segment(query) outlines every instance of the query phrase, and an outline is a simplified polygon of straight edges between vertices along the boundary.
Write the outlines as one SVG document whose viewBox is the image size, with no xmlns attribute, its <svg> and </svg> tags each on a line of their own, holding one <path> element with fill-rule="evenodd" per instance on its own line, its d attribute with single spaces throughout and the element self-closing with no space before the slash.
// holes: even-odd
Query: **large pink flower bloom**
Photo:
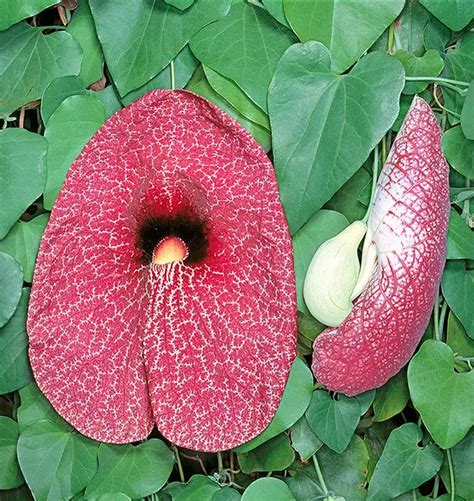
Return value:
<svg viewBox="0 0 474 501">
<path fill-rule="evenodd" d="M 46 229 L 37 260 L 27 325 L 30 341 L 30 360 L 38 385 L 60 415 L 86 436 L 106 442 L 122 443 L 144 439 L 155 424 L 165 437 L 180 446 L 207 451 L 229 449 L 254 437 L 268 425 L 278 406 L 295 354 L 296 326 L 295 291 L 291 242 L 279 198 L 272 166 L 260 147 L 242 127 L 208 101 L 186 91 L 154 91 L 113 116 L 91 140 L 70 169 Z"/>
<path fill-rule="evenodd" d="M 376 268 L 367 287 L 356 302 L 352 311 L 339 327 L 327 329 L 315 341 L 312 368 L 318 380 L 330 389 L 352 395 L 381 386 L 407 363 L 426 329 L 437 293 L 445 261 L 447 231 L 449 216 L 448 166 L 441 150 L 441 131 L 428 104 L 420 98 L 416 98 L 396 139 L 378 182 L 375 200 L 368 224 L 368 236 L 377 256 Z"/>
</svg>

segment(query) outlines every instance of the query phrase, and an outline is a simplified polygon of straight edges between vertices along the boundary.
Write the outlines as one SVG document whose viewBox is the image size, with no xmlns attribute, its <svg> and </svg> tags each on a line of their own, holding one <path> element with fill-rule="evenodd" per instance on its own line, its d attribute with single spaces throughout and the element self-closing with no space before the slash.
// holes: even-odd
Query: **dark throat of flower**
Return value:
<svg viewBox="0 0 474 501">
<path fill-rule="evenodd" d="M 193 215 L 179 214 L 167 216 L 163 215 L 147 217 L 139 227 L 137 238 L 137 245 L 141 251 L 143 264 L 149 264 L 164 265 L 181 261 L 190 265 L 200 263 L 206 258 L 209 244 L 208 239 L 208 231 L 205 222 Z"/>
</svg>

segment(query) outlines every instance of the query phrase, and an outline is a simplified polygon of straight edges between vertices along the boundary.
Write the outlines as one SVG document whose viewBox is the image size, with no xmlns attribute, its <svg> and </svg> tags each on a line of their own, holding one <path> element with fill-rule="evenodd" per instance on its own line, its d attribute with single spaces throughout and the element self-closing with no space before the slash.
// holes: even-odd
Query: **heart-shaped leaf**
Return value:
<svg viewBox="0 0 474 501">
<path fill-rule="evenodd" d="M 472 314 L 472 306 L 474 303 L 474 270 L 466 270 L 464 261 L 450 261 L 447 264 L 443 274 L 442 285 L 443 294 L 449 306 L 463 325 L 469 337 L 474 340 L 474 317 Z"/>
<path fill-rule="evenodd" d="M 474 423 L 474 401 L 471 397 L 474 393 L 474 371 L 466 373 L 456 373 L 454 369 L 454 355 L 449 346 L 439 341 L 427 340 L 410 362 L 408 370 L 408 379 L 410 394 L 414 405 L 420 414 L 426 427 L 437 444 L 444 448 L 450 448 L 457 444 L 466 434 Z"/>
<path fill-rule="evenodd" d="M 37 500 L 69 499 L 80 491 L 89 483 L 97 468 L 97 451 L 99 444 L 81 435 L 68 425 L 55 423 L 47 420 L 40 420 L 21 430 L 17 449 L 19 464 L 31 491 Z"/>
<path fill-rule="evenodd" d="M 33 380 L 29 364 L 27 351 L 28 341 L 26 333 L 26 317 L 29 295 L 29 289 L 24 287 L 20 301 L 13 316 L 9 321 L 0 331 L 0 394 L 8 393 L 24 386 Z"/>
<path fill-rule="evenodd" d="M 28 222 L 18 221 L 13 227 L 5 238 L 0 243 L 0 251 L 10 254 L 23 267 L 24 279 L 27 283 L 32 281 L 34 265 L 42 234 L 47 224 L 49 218 L 49 214 L 42 214 Z"/>
<path fill-rule="evenodd" d="M 356 428 L 359 422 L 361 413 L 361 406 L 357 398 L 350 398 L 340 394 L 338 399 L 332 399 L 328 392 L 320 390 L 313 391 L 313 397 L 306 413 L 306 417 L 310 426 L 319 439 L 337 453 L 341 453 L 347 447 Z"/>
<path fill-rule="evenodd" d="M 132 2 L 122 0 L 111 3 L 100 0 L 90 0 L 90 7 L 93 15 L 98 36 L 102 46 L 107 64 L 115 85 L 122 96 L 142 86 L 159 73 L 181 50 L 186 44 L 202 27 L 224 15 L 228 12 L 230 1 L 196 0 L 190 8 L 182 11 L 159 0 L 136 0 Z M 133 20 L 126 29 L 116 29 L 123 24 L 124 19 Z"/>
<path fill-rule="evenodd" d="M 407 51 L 399 51 L 393 56 L 403 64 L 405 70 L 406 76 L 435 77 L 440 74 L 444 67 L 444 62 L 437 50 L 429 50 L 422 56 L 418 57 Z M 407 82 L 403 90 L 403 94 L 416 94 L 422 92 L 428 86 L 429 82 Z"/>
<path fill-rule="evenodd" d="M 279 183 L 281 197 L 292 234 L 299 229 L 359 168 L 367 158 L 370 152 L 398 116 L 400 94 L 404 84 L 404 71 L 400 62 L 385 54 L 372 53 L 362 58 L 349 74 L 340 76 L 330 70 L 330 56 L 326 48 L 318 42 L 308 42 L 304 44 L 295 44 L 286 51 L 278 64 L 269 90 L 269 109 L 273 136 L 272 140 L 276 172 Z"/>
<path fill-rule="evenodd" d="M 402 370 L 397 375 L 392 378 L 383 386 L 377 390 L 373 406 L 374 412 L 374 421 L 379 422 L 387 420 L 399 413 L 404 409 L 409 399 L 409 394 L 406 374 L 406 370 Z"/>
<path fill-rule="evenodd" d="M 466 357 L 474 357 L 474 340 L 470 339 L 467 335 L 464 328 L 461 323 L 451 311 L 448 316 L 447 331 L 447 343 L 456 354 Z"/>
<path fill-rule="evenodd" d="M 24 480 L 17 460 L 17 452 L 16 452 L 19 433 L 18 428 L 18 424 L 10 418 L 4 416 L 0 416 L 0 489 L 11 489 L 23 484 Z"/>
<path fill-rule="evenodd" d="M 97 473 L 87 486 L 86 497 L 93 495 L 97 496 L 113 491 L 119 491 L 134 499 L 144 497 L 158 491 L 163 486 L 170 476 L 174 463 L 174 455 L 162 440 L 151 439 L 137 446 L 129 445 L 117 445 L 101 444 L 98 452 L 99 466 Z"/>
<path fill-rule="evenodd" d="M 2 50 L 2 64 L 0 70 L 0 115 L 7 115 L 22 105 L 40 98 L 44 90 L 52 80 L 61 76 L 78 74 L 81 62 L 81 50 L 78 44 L 70 34 L 63 31 L 44 36 L 42 28 L 33 27 L 26 23 L 19 23 L 0 33 L 0 46 Z"/>
<path fill-rule="evenodd" d="M 22 431 L 30 425 L 41 420 L 46 420 L 65 426 L 66 422 L 57 414 L 49 402 L 40 391 L 35 383 L 32 383 L 19 390 L 21 404 L 18 409 L 17 414 L 18 423 L 21 431 Z"/>
<path fill-rule="evenodd" d="M 4 238 L 12 226 L 28 207 L 42 194 L 46 179 L 46 155 L 48 144 L 44 137 L 21 129 L 10 128 L 0 133 L 0 150 L 2 154 L 0 158 L 0 239 Z"/>
<path fill-rule="evenodd" d="M 244 3 L 236 3 L 224 18 L 202 29 L 191 41 L 191 48 L 196 57 L 203 63 L 221 74 L 235 81 L 242 89 L 262 110 L 266 111 L 268 89 L 276 64 L 284 52 L 295 40 L 292 33 L 273 19 L 270 15 L 261 8 Z M 227 42 L 232 39 L 232 43 Z"/>
<path fill-rule="evenodd" d="M 310 402 L 312 395 L 313 379 L 311 371 L 305 363 L 297 357 L 293 363 L 287 383 L 278 409 L 274 417 L 267 428 L 258 436 L 233 450 L 239 453 L 248 452 L 289 428 L 304 414 Z"/>
<path fill-rule="evenodd" d="M 404 0 L 359 0 L 355 2 L 340 0 L 300 0 L 296 3 L 292 0 L 284 0 L 284 11 L 290 25 L 302 42 L 314 40 L 321 42 L 330 50 L 332 62 L 331 66 L 334 71 L 338 73 L 347 69 L 372 45 L 400 13 L 404 5 Z"/>
<path fill-rule="evenodd" d="M 440 469 L 443 459 L 443 454 L 435 445 L 431 444 L 423 448 L 417 446 L 424 436 L 421 430 L 415 423 L 407 423 L 392 431 L 387 441 L 382 454 L 375 468 L 369 487 L 367 501 L 385 501 L 417 487 L 433 477 Z"/>
<path fill-rule="evenodd" d="M 407 0 L 402 12 L 394 26 L 394 38 L 393 51 L 405 50 L 417 56 L 421 56 L 425 51 L 423 36 L 425 28 L 430 18 L 430 16 L 426 9 L 416 0 Z M 387 39 L 384 43 L 388 43 Z"/>
<path fill-rule="evenodd" d="M 23 272 L 21 267 L 13 257 L 0 251 L 0 328 L 4 326 L 10 320 L 16 309 L 21 297 L 23 281 Z"/>
</svg>

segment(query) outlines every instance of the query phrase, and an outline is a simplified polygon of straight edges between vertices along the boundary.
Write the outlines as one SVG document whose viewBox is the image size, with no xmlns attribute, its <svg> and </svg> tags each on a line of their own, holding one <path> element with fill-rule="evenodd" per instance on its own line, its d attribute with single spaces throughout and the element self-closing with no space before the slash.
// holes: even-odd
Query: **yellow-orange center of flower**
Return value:
<svg viewBox="0 0 474 501">
<path fill-rule="evenodd" d="M 170 236 L 161 240 L 156 246 L 153 253 L 152 263 L 158 265 L 164 265 L 184 260 L 188 255 L 188 249 L 184 241 L 178 237 L 174 236 Z"/>
</svg>

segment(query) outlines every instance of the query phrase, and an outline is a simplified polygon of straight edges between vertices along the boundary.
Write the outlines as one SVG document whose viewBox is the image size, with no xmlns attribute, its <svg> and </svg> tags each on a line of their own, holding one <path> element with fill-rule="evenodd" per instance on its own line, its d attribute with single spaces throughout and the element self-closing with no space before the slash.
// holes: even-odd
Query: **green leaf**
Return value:
<svg viewBox="0 0 474 501">
<path fill-rule="evenodd" d="M 267 114 L 251 101 L 245 93 L 231 80 L 225 77 L 208 67 L 204 66 L 203 68 L 207 79 L 209 83 L 217 93 L 221 95 L 225 99 L 240 113 L 248 119 L 260 125 L 270 131 L 270 126 Z"/>
<path fill-rule="evenodd" d="M 423 6 L 429 11 L 438 19 L 452 30 L 454 31 L 458 31 L 465 27 L 474 17 L 474 5 L 471 0 L 446 0 L 442 1 L 436 0 L 420 0 Z"/>
<path fill-rule="evenodd" d="M 41 28 L 35 28 L 24 22 L 13 26 L 8 30 L 0 33 L 0 48 L 2 55 L 2 67 L 0 71 L 0 115 L 8 115 L 17 108 L 27 103 L 40 98 L 44 90 L 52 80 L 61 76 L 78 74 L 81 62 L 81 50 L 78 44 L 69 33 L 62 31 L 47 35 L 43 35 Z"/>
<path fill-rule="evenodd" d="M 18 221 L 13 227 L 5 238 L 0 243 L 0 251 L 8 254 L 15 258 L 18 263 L 23 267 L 24 279 L 27 283 L 32 281 L 33 271 L 36 257 L 43 232 L 49 219 L 49 214 L 42 214 L 28 222 Z"/>
<path fill-rule="evenodd" d="M 173 60 L 175 79 L 175 88 L 184 88 L 191 78 L 196 69 L 198 62 L 194 57 L 187 44 Z M 153 78 L 144 85 L 137 89 L 127 94 L 121 99 L 124 105 L 128 105 L 150 91 L 157 89 L 172 89 L 171 72 L 170 63 Z"/>
<path fill-rule="evenodd" d="M 35 383 L 32 383 L 19 390 L 21 404 L 17 411 L 17 417 L 20 430 L 21 432 L 30 425 L 42 420 L 47 420 L 58 424 L 62 426 L 66 426 L 66 422 L 56 413 L 51 405 L 38 388 Z"/>
<path fill-rule="evenodd" d="M 262 0 L 262 2 L 269 13 L 279 22 L 284 26 L 289 27 L 286 17 L 284 13 L 283 0 Z"/>
<path fill-rule="evenodd" d="M 244 492 L 242 496 L 242 501 L 263 501 L 267 500 L 290 501 L 296 501 L 287 485 L 281 480 L 274 478 L 260 478 L 249 485 Z"/>
<path fill-rule="evenodd" d="M 364 486 L 367 478 L 367 468 L 369 457 L 367 447 L 360 437 L 354 435 L 345 451 L 339 454 L 324 446 L 317 452 L 317 456 L 321 471 L 328 489 L 333 494 L 332 501 L 336 495 L 349 501 L 365 501 L 366 493 Z M 311 462 L 305 466 L 297 464 L 295 476 L 284 479 L 296 498 L 300 500 L 317 499 L 313 496 L 322 492 L 316 472 Z"/>
<path fill-rule="evenodd" d="M 227 113 L 249 131 L 249 132 L 261 145 L 266 152 L 271 148 L 271 137 L 269 133 L 266 129 L 251 121 L 241 114 L 230 105 L 228 101 L 221 96 L 211 87 L 206 78 L 203 70 L 200 67 L 196 72 L 187 86 L 187 89 L 200 95 L 207 99 L 216 105 L 221 109 Z"/>
<path fill-rule="evenodd" d="M 474 462 L 474 430 L 471 430 L 461 442 L 451 449 L 451 455 L 455 481 L 455 493 L 465 499 L 468 500 L 474 499 L 474 484 L 473 480 Z M 451 487 L 449 471 L 447 460 L 445 460 L 440 473 L 444 484 L 449 492 L 451 492 Z"/>
<path fill-rule="evenodd" d="M 359 402 L 356 398 L 350 398 L 339 393 L 338 399 L 333 399 L 327 391 L 319 390 L 315 390 L 310 404 L 306 412 L 306 417 L 311 428 L 318 437 L 322 441 L 335 452 L 340 453 L 347 447 L 356 428 L 359 422 L 361 413 L 361 406 Z"/>
<path fill-rule="evenodd" d="M 403 64 L 405 70 L 406 76 L 410 77 L 414 76 L 427 77 L 435 77 L 440 74 L 444 67 L 444 62 L 439 53 L 435 50 L 428 50 L 423 56 L 419 57 L 416 56 L 407 51 L 400 51 L 392 55 Z M 421 92 L 428 87 L 429 82 L 406 82 L 403 92 L 405 94 L 416 94 Z"/>
<path fill-rule="evenodd" d="M 112 490 L 121 492 L 134 499 L 144 497 L 158 491 L 168 480 L 174 465 L 174 455 L 162 440 L 151 439 L 137 446 L 129 445 L 117 445 L 101 444 L 98 452 L 99 466 L 97 473 L 87 486 L 86 497 L 93 495 L 97 496 L 108 492 Z"/>
<path fill-rule="evenodd" d="M 45 159 L 48 145 L 46 140 L 41 136 L 22 129 L 15 129 L 11 128 L 0 133 L 0 239 L 4 238 L 15 222 L 36 199 L 43 193 L 46 177 L 46 166 Z"/>
<path fill-rule="evenodd" d="M 91 12 L 88 1 L 80 1 L 77 7 L 74 11 L 71 22 L 66 29 L 75 39 L 79 44 L 83 53 L 83 57 L 80 69 L 79 76 L 86 86 L 88 86 L 100 79 L 103 75 L 103 53 L 97 36 L 93 18 Z"/>
<path fill-rule="evenodd" d="M 379 37 L 400 13 L 404 5 L 404 0 L 361 0 L 354 2 L 339 0 L 301 0 L 297 2 L 290 0 L 284 0 L 284 9 L 287 20 L 302 43 L 311 40 L 319 41 L 327 47 L 331 55 L 331 69 L 337 73 L 347 70 Z"/>
<path fill-rule="evenodd" d="M 185 10 L 191 6 L 194 2 L 194 0 L 165 0 L 165 4 L 166 3 L 173 6 L 178 9 L 183 10 Z"/>
<path fill-rule="evenodd" d="M 24 483 L 24 480 L 18 464 L 16 450 L 19 433 L 18 428 L 18 424 L 10 418 L 4 416 L 0 416 L 0 489 L 11 489 L 19 486 Z"/>
<path fill-rule="evenodd" d="M 332 197 L 322 208 L 333 210 L 341 213 L 347 218 L 349 223 L 363 219 L 367 210 L 367 206 L 363 205 L 359 199 L 361 195 L 371 183 L 371 176 L 365 167 L 361 167 Z"/>
<path fill-rule="evenodd" d="M 196 0 L 189 9 L 182 11 L 164 3 L 163 0 L 118 0 L 112 3 L 99 0 L 90 0 L 90 4 L 100 42 L 104 52 L 106 63 L 119 94 L 123 96 L 145 84 L 159 73 L 177 55 L 190 39 L 194 35 L 205 25 L 221 17 L 227 13 L 229 6 L 228 0 Z M 130 22 L 124 24 L 124 18 Z"/>
<path fill-rule="evenodd" d="M 60 424 L 45 420 L 41 420 L 21 430 L 17 448 L 19 464 L 28 485 L 36 499 L 69 499 L 83 489 L 88 483 L 97 469 L 97 451 L 99 444 L 79 434 L 69 425 Z"/>
<path fill-rule="evenodd" d="M 431 17 L 428 23 L 425 28 L 423 35 L 425 49 L 428 50 L 433 49 L 439 52 L 444 52 L 446 46 L 451 38 L 451 32 L 445 25 L 440 22 L 435 18 Z"/>
<path fill-rule="evenodd" d="M 20 300 L 22 292 L 23 278 L 23 272 L 21 267 L 13 257 L 0 251 L 0 328 L 6 325 L 9 321 L 14 313 Z"/>
<path fill-rule="evenodd" d="M 291 427 L 291 438 L 292 446 L 299 455 L 302 461 L 308 461 L 315 452 L 323 445 L 322 441 L 318 438 L 312 430 L 305 416 L 303 416 Z"/>
<path fill-rule="evenodd" d="M 245 453 L 237 453 L 240 468 L 243 472 L 248 474 L 253 472 L 266 471 L 280 471 L 285 469 L 291 465 L 295 459 L 295 454 L 290 444 L 289 437 L 283 433 L 276 436 L 250 451 Z"/>
<path fill-rule="evenodd" d="M 315 338 L 327 327 L 311 316 L 299 311 L 297 313 L 298 320 L 297 323 L 298 334 L 297 345 L 297 350 L 299 354 L 304 356 L 312 354 L 313 349 L 312 346 Z"/>
<path fill-rule="evenodd" d="M 374 421 L 379 422 L 387 420 L 401 412 L 405 407 L 409 399 L 409 394 L 406 374 L 406 370 L 402 370 L 397 375 L 392 378 L 383 386 L 377 390 L 373 406 L 374 412 Z"/>
<path fill-rule="evenodd" d="M 229 487 L 225 487 L 215 492 L 212 496 L 211 501 L 239 501 L 241 498 L 241 494 L 237 491 L 236 490 Z M 202 499 L 198 499 L 200 500 L 195 500 L 198 501 L 202 501 Z"/>
<path fill-rule="evenodd" d="M 0 394 L 8 393 L 18 389 L 29 383 L 33 380 L 29 364 L 27 351 L 28 341 L 26 330 L 26 319 L 29 294 L 29 289 L 24 287 L 17 309 L 9 321 L 0 331 Z"/>
<path fill-rule="evenodd" d="M 454 371 L 454 355 L 450 347 L 439 341 L 427 340 L 410 362 L 408 370 L 408 380 L 411 398 L 415 407 L 420 414 L 427 429 L 437 444 L 444 448 L 450 448 L 457 444 L 466 434 L 474 423 L 474 401 L 471 397 L 474 393 L 474 372 L 458 373 Z"/>
<path fill-rule="evenodd" d="M 418 0 L 407 0 L 402 12 L 394 26 L 394 36 L 393 51 L 405 50 L 411 53 L 415 56 L 421 56 L 424 52 L 424 47 L 423 32 L 431 16 L 424 7 L 420 4 Z"/>
<path fill-rule="evenodd" d="M 51 209 L 63 183 L 66 174 L 72 163 L 82 150 L 85 145 L 105 120 L 105 109 L 103 104 L 95 97 L 91 95 L 74 95 L 64 100 L 50 117 L 45 132 L 45 136 L 49 143 L 47 159 L 47 180 L 44 195 L 44 205 L 46 209 Z"/>
<path fill-rule="evenodd" d="M 450 129 L 443 134 L 442 145 L 445 156 L 451 166 L 462 175 L 469 178 L 474 178 L 474 142 L 467 139 L 464 135 L 460 127 L 457 126 Z"/>
<path fill-rule="evenodd" d="M 460 215 L 453 209 L 451 208 L 448 235 L 447 259 L 474 259 L 474 234 Z"/>
<path fill-rule="evenodd" d="M 447 343 L 451 348 L 455 354 L 467 357 L 474 357 L 474 341 L 468 337 L 461 323 L 451 311 L 448 316 L 447 331 Z"/>
<path fill-rule="evenodd" d="M 273 134 L 272 140 L 276 172 L 279 183 L 281 197 L 292 234 L 299 229 L 361 166 L 373 148 L 378 143 L 397 117 L 399 97 L 404 83 L 404 72 L 401 63 L 387 55 L 378 52 L 370 53 L 359 61 L 349 74 L 340 76 L 330 70 L 330 57 L 326 48 L 318 42 L 308 42 L 304 44 L 296 44 L 289 48 L 279 62 L 270 88 L 269 99 L 270 118 Z"/>
<path fill-rule="evenodd" d="M 194 474 L 186 484 L 174 482 L 168 485 L 163 491 L 170 495 L 173 501 L 211 501 L 215 493 L 221 490 L 219 485 L 216 480 L 210 477 L 198 474 Z"/>
<path fill-rule="evenodd" d="M 93 94 L 102 102 L 105 107 L 106 119 L 110 118 L 113 114 L 122 109 L 122 104 L 112 84 L 101 91 L 97 92 Z"/>
<path fill-rule="evenodd" d="M 441 76 L 460 81 L 471 82 L 474 78 L 474 32 L 466 32 L 459 40 L 454 49 L 448 50 L 445 57 L 445 70 Z M 445 107 L 461 115 L 465 98 L 456 91 L 443 86 L 443 94 L 445 98 Z M 452 115 L 448 116 L 451 124 L 459 123 L 459 119 L 453 119 Z"/>
<path fill-rule="evenodd" d="M 74 95 L 84 95 L 88 93 L 82 80 L 76 76 L 65 76 L 53 80 L 47 87 L 42 95 L 41 104 L 41 114 L 44 125 L 46 126 L 51 116 L 63 101 L 67 98 Z"/>
<path fill-rule="evenodd" d="M 348 224 L 346 217 L 336 211 L 320 210 L 313 215 L 309 221 L 296 232 L 292 238 L 294 253 L 294 262 L 297 300 L 298 310 L 308 315 L 310 314 L 304 302 L 303 293 L 304 280 L 310 263 L 316 251 L 324 242 L 340 233 Z"/>
<path fill-rule="evenodd" d="M 470 338 L 474 340 L 474 317 L 472 314 L 472 306 L 474 303 L 474 270 L 466 270 L 463 261 L 451 261 L 447 263 L 443 276 L 442 283 L 442 292 L 450 308 L 461 322 Z"/>
<path fill-rule="evenodd" d="M 461 127 L 464 134 L 466 138 L 470 140 L 474 140 L 474 79 L 470 85 L 467 92 L 462 110 L 461 117 Z"/>
<path fill-rule="evenodd" d="M 302 359 L 296 358 L 293 363 L 287 383 L 278 409 L 273 419 L 265 430 L 258 436 L 233 450 L 240 453 L 248 452 L 282 432 L 290 428 L 305 412 L 310 402 L 312 394 L 313 379 L 311 371 Z"/>
<path fill-rule="evenodd" d="M 8 0 L 8 2 L 2 2 L 2 15 L 0 18 L 0 31 L 6 30 L 6 29 L 24 19 L 32 17 L 51 6 L 60 3 L 60 0 Z"/>
<path fill-rule="evenodd" d="M 278 61 L 287 48 L 295 41 L 292 33 L 276 21 L 266 12 L 262 9 L 248 4 L 239 3 L 233 5 L 228 15 L 219 21 L 204 28 L 191 40 L 191 48 L 196 57 L 204 64 L 222 75 L 235 81 L 242 90 L 263 110 L 267 111 L 267 96 L 269 84 Z"/>
<path fill-rule="evenodd" d="M 435 445 L 431 444 L 421 448 L 417 444 L 424 438 L 421 430 L 415 423 L 407 423 L 392 431 L 387 441 L 383 453 L 376 466 L 369 485 L 367 501 L 385 501 L 417 487 L 433 477 L 440 469 L 443 459 L 443 454 Z"/>
</svg>

